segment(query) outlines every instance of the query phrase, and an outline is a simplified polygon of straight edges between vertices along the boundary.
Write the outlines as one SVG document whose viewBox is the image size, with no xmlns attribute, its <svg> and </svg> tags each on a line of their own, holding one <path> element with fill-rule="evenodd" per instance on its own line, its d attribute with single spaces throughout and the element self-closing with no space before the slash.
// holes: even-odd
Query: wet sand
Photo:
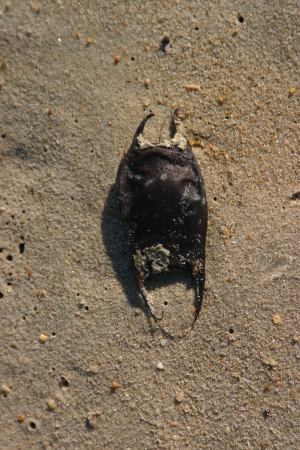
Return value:
<svg viewBox="0 0 300 450">
<path fill-rule="evenodd" d="M 12 0 L 0 5 L 0 323 L 1 331 L 0 348 L 0 449 L 299 449 L 299 365 L 300 201 L 295 194 L 300 191 L 299 162 L 300 39 L 298 2 L 173 1 L 161 2 L 55 1 L 23 2 Z M 184 127 L 204 177 L 209 211 L 206 258 L 206 283 L 202 312 L 192 328 L 195 299 L 193 279 L 180 273 L 151 280 L 148 287 L 155 309 L 166 311 L 162 322 L 154 323 L 139 297 L 132 264 L 116 206 L 115 181 L 118 165 L 143 117 L 152 111 L 155 115 L 145 130 L 145 136 L 152 141 L 168 136 L 171 109 L 180 106 L 185 110 Z M 160 43 L 167 33 L 170 42 L 167 48 Z"/>
</svg>

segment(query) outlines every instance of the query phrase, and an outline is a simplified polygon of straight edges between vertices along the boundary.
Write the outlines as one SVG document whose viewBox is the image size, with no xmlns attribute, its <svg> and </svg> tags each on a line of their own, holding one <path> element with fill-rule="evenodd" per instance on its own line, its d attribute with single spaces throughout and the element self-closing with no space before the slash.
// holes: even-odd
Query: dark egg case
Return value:
<svg viewBox="0 0 300 450">
<path fill-rule="evenodd" d="M 145 123 L 153 115 L 149 115 L 143 121 L 136 132 L 131 146 L 121 162 L 117 177 L 117 193 L 118 205 L 127 240 L 134 260 L 137 284 L 152 316 L 156 318 L 149 303 L 144 285 L 145 278 L 152 273 L 156 273 L 175 268 L 186 270 L 190 271 L 198 280 L 197 306 L 195 320 L 198 316 L 202 302 L 205 277 L 205 243 L 207 223 L 207 209 L 205 189 L 204 184 L 197 161 L 187 140 L 184 150 L 177 145 L 164 146 L 160 144 L 141 149 L 137 137 L 142 133 Z M 155 265 L 152 257 L 155 253 Z"/>
</svg>

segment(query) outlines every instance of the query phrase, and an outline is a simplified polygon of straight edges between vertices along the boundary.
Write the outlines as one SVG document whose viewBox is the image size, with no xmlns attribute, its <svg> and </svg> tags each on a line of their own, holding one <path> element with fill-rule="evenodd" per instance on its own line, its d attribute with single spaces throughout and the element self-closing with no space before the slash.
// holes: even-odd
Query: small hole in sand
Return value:
<svg viewBox="0 0 300 450">
<path fill-rule="evenodd" d="M 65 389 L 69 387 L 69 382 L 65 377 L 61 377 L 60 383 L 59 384 L 60 388 L 65 388 Z"/>
</svg>

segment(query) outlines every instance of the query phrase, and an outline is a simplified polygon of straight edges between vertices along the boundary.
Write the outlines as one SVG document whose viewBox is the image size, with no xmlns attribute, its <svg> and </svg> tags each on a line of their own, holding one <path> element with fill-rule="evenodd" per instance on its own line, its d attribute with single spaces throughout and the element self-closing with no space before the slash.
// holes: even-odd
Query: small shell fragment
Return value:
<svg viewBox="0 0 300 450">
<path fill-rule="evenodd" d="M 7 385 L 3 384 L 2 383 L 1 388 L 2 392 L 6 393 L 10 393 L 11 391 L 11 390 Z"/>
<path fill-rule="evenodd" d="M 162 363 L 160 362 L 159 361 L 156 367 L 158 370 L 164 370 L 164 367 Z"/>
<path fill-rule="evenodd" d="M 41 334 L 39 338 L 42 343 L 46 342 L 47 340 L 47 336 L 43 334 Z"/>
<path fill-rule="evenodd" d="M 143 104 L 146 108 L 147 107 L 150 105 L 151 101 L 149 98 L 145 98 L 147 99 L 144 99 Z"/>
<path fill-rule="evenodd" d="M 278 315 L 274 315 L 273 320 L 274 324 L 279 324 L 281 320 L 279 316 Z"/>
<path fill-rule="evenodd" d="M 90 372 L 93 374 L 98 374 L 99 372 L 99 366 L 96 364 L 91 364 L 89 367 Z"/>
<path fill-rule="evenodd" d="M 195 140 L 197 141 L 190 141 L 191 148 L 192 147 L 201 147 L 201 144 L 199 140 Z"/>
<path fill-rule="evenodd" d="M 269 358 L 268 363 L 271 367 L 276 367 L 277 366 L 277 362 L 272 358 Z"/>
<path fill-rule="evenodd" d="M 57 408 L 57 405 L 54 399 L 49 399 L 47 402 L 47 404 L 49 408 L 49 409 L 54 410 Z"/>
<path fill-rule="evenodd" d="M 177 394 L 176 399 L 176 401 L 180 403 L 183 401 L 184 397 L 184 393 L 181 391 Z"/>
<path fill-rule="evenodd" d="M 198 91 L 200 90 L 200 87 L 197 85 L 185 85 L 185 87 L 187 90 Z"/>
</svg>

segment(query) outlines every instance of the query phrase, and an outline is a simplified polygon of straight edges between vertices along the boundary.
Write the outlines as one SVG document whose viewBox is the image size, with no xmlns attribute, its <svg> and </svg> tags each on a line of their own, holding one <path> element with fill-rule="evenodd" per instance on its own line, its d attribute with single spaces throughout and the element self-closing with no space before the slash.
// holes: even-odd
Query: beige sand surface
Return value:
<svg viewBox="0 0 300 450">
<path fill-rule="evenodd" d="M 0 449 L 125 449 L 279 449 L 298 450 L 300 446 L 300 343 L 299 307 L 300 261 L 300 199 L 291 198 L 299 189 L 300 16 L 299 1 L 187 1 L 159 1 L 1 0 L 0 5 L 0 305 Z M 205 180 L 209 210 L 206 266 L 207 279 L 203 307 L 195 327 L 191 328 L 194 305 L 194 286 L 189 276 L 171 275 L 170 280 L 155 279 L 149 287 L 157 311 L 164 305 L 165 317 L 160 325 L 152 321 L 138 296 L 132 264 L 116 208 L 114 183 L 119 162 L 142 118 L 149 112 L 156 113 L 144 132 L 149 139 L 156 140 L 164 123 L 163 134 L 167 136 L 171 107 L 182 106 L 186 112 L 185 127 Z M 170 38 L 170 51 L 161 52 L 161 40 L 166 32 Z M 186 85 L 197 85 L 199 90 L 187 90 Z"/>
</svg>

